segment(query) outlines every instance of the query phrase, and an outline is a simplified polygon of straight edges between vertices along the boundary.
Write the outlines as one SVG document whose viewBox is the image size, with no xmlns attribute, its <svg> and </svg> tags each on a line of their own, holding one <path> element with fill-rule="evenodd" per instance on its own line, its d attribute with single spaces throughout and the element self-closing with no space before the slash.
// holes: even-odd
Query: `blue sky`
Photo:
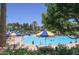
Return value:
<svg viewBox="0 0 79 59">
<path fill-rule="evenodd" d="M 27 4 L 29 3 L 24 4 L 18 3 L 20 4 L 7 4 L 7 23 L 13 23 L 18 22 L 22 24 L 25 23 L 32 23 L 34 21 L 38 21 L 36 22 L 40 25 L 42 24 L 41 20 L 42 22 L 42 16 L 41 18 L 42 14 L 43 13 L 47 11 L 47 10 L 46 6 L 43 4 Z"/>
</svg>

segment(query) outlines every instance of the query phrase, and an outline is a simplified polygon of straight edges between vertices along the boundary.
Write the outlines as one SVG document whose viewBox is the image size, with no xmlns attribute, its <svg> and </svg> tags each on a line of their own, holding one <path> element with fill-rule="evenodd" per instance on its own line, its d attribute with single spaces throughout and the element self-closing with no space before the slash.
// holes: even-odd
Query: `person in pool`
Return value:
<svg viewBox="0 0 79 59">
<path fill-rule="evenodd" d="M 72 41 L 69 42 L 72 43 Z"/>
<path fill-rule="evenodd" d="M 34 44 L 34 41 L 32 41 L 32 44 Z"/>
<path fill-rule="evenodd" d="M 54 41 L 54 39 L 49 40 L 52 41 Z"/>
<path fill-rule="evenodd" d="M 51 39 L 50 41 L 52 41 Z"/>
</svg>

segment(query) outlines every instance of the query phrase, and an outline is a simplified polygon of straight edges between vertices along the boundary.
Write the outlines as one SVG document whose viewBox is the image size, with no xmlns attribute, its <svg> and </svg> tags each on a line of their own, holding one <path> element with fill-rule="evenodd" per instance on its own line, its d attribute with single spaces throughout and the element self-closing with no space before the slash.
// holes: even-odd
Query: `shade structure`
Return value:
<svg viewBox="0 0 79 59">
<path fill-rule="evenodd" d="M 9 34 L 4 35 L 7 37 L 8 37 L 11 35 Z"/>
<path fill-rule="evenodd" d="M 17 33 L 11 33 L 10 36 L 12 36 L 12 37 L 17 35 L 15 34 Z"/>
<path fill-rule="evenodd" d="M 36 34 L 36 36 L 43 37 L 45 37 L 45 41 L 46 43 L 46 38 L 49 37 L 55 36 L 55 34 L 50 32 L 51 31 L 43 31 L 41 32 Z"/>
<path fill-rule="evenodd" d="M 36 36 L 45 37 L 50 37 L 55 35 L 56 34 L 49 32 L 51 31 L 43 31 L 41 32 L 36 34 Z"/>
<path fill-rule="evenodd" d="M 6 32 L 5 36 L 8 37 L 10 36 L 11 32 L 9 31 L 7 32 Z"/>
<path fill-rule="evenodd" d="M 21 36 L 21 34 L 20 33 L 16 33 L 16 36 Z"/>
<path fill-rule="evenodd" d="M 16 36 L 21 36 L 21 34 L 19 33 L 11 33 L 10 35 L 11 37 Z"/>
<path fill-rule="evenodd" d="M 36 34 L 36 36 L 41 36 L 41 35 L 43 31 L 41 32 Z"/>
</svg>

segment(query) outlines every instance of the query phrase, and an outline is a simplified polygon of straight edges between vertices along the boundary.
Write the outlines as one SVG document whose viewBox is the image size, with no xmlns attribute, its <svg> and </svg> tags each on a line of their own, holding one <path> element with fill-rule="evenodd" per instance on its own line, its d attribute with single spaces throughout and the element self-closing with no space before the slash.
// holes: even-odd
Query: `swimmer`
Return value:
<svg viewBox="0 0 79 59">
<path fill-rule="evenodd" d="M 74 42 L 77 43 L 77 40 Z"/>
<path fill-rule="evenodd" d="M 50 41 L 52 41 L 51 39 Z"/>
<path fill-rule="evenodd" d="M 34 41 L 32 41 L 32 44 L 34 44 Z"/>
<path fill-rule="evenodd" d="M 72 41 L 69 42 L 72 43 Z"/>
</svg>

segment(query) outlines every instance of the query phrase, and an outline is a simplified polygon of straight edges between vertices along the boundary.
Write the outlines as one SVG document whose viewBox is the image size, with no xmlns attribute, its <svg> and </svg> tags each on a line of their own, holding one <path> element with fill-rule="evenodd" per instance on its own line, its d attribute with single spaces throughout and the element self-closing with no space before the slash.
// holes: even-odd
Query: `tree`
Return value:
<svg viewBox="0 0 79 59">
<path fill-rule="evenodd" d="M 28 23 L 24 23 L 22 27 L 23 27 L 23 28 L 26 32 L 29 31 L 30 27 Z"/>
<path fill-rule="evenodd" d="M 7 31 L 15 31 L 26 32 L 30 32 L 31 30 L 31 32 L 35 31 L 39 31 L 40 30 L 40 26 L 38 26 L 36 21 L 31 24 L 26 23 L 22 24 L 16 23 L 8 23 L 7 26 Z"/>
<path fill-rule="evenodd" d="M 76 22 L 79 23 L 79 11 L 78 13 L 79 7 L 78 9 L 79 5 L 79 4 L 74 4 L 76 3 L 70 4 L 66 3 L 62 4 L 64 3 L 58 4 L 60 3 L 56 4 L 52 3 L 54 4 L 46 4 L 47 8 L 47 13 L 42 15 L 43 20 L 43 24 L 44 24 L 46 28 L 51 29 L 49 30 L 53 29 L 62 33 L 68 32 L 68 31 L 72 33 L 73 32 L 74 32 L 72 29 L 72 25 L 71 24 L 68 20 L 70 19 L 68 18 L 75 18 Z"/>
<path fill-rule="evenodd" d="M 0 46 L 3 47 L 6 45 L 6 39 L 5 35 L 6 31 L 6 4 L 5 3 L 1 3 L 1 12 L 0 25 L 0 30 L 1 28 L 0 33 Z"/>
<path fill-rule="evenodd" d="M 8 24 L 7 25 L 7 31 L 11 31 L 12 29 L 12 24 L 10 23 Z"/>
<path fill-rule="evenodd" d="M 32 24 L 33 26 L 33 31 L 36 31 L 37 29 L 37 22 L 35 21 L 34 20 Z"/>
<path fill-rule="evenodd" d="M 14 24 L 14 27 L 16 31 L 19 31 L 21 27 L 19 23 L 18 22 Z"/>
</svg>

